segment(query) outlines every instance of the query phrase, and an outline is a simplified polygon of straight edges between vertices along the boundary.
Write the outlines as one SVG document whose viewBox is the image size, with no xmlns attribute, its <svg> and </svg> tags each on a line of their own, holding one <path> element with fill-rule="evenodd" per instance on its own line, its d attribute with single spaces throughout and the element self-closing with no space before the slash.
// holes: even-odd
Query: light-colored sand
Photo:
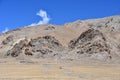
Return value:
<svg viewBox="0 0 120 80">
<path fill-rule="evenodd" d="M 77 61 L 64 61 L 66 62 L 61 61 L 57 62 L 59 61 L 42 60 L 39 60 L 39 63 L 31 64 L 27 64 L 21 63 L 23 64 L 16 62 L 17 63 L 12 62 L 2 63 L 0 65 L 0 80 L 120 80 L 120 65 L 108 64 L 84 64 Z"/>
</svg>

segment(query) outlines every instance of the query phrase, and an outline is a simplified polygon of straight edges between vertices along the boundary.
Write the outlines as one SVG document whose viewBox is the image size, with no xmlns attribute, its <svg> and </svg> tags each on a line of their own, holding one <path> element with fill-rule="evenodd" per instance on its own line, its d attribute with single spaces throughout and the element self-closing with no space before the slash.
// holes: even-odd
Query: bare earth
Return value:
<svg viewBox="0 0 120 80">
<path fill-rule="evenodd" d="M 39 63 L 37 63 L 37 60 L 34 60 L 34 64 L 32 63 L 28 63 L 30 64 L 16 62 L 10 61 L 5 63 L 1 63 L 0 66 L 0 80 L 120 80 L 120 65 L 118 64 L 103 64 L 99 63 L 95 64 L 90 64 L 82 63 L 78 61 L 59 61 L 45 60 L 41 60 L 43 59 L 39 60 Z"/>
</svg>

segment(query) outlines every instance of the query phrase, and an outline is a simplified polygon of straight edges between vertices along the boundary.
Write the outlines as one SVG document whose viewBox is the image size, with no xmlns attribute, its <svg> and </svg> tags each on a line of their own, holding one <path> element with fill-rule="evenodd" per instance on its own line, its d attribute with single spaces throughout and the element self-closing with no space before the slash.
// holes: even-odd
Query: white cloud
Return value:
<svg viewBox="0 0 120 80">
<path fill-rule="evenodd" d="M 48 24 L 50 20 L 50 18 L 48 16 L 47 12 L 43 10 L 41 10 L 35 15 L 37 15 L 43 19 L 41 20 L 37 23 L 33 23 L 30 25 L 28 26 L 34 26 L 44 24 Z"/>
<path fill-rule="evenodd" d="M 6 27 L 5 30 L 2 31 L 2 33 L 4 33 L 10 30 Z"/>
</svg>

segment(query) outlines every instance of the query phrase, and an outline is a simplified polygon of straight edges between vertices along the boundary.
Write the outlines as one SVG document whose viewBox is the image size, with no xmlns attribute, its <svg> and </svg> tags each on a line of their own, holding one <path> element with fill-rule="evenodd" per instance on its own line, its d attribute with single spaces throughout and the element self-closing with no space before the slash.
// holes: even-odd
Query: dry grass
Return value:
<svg viewBox="0 0 120 80">
<path fill-rule="evenodd" d="M 108 64 L 85 64 L 75 61 L 58 61 L 60 62 L 56 61 L 44 60 L 39 60 L 40 63 L 30 64 L 14 62 L 1 63 L 0 66 L 0 80 L 120 80 L 120 65 Z"/>
</svg>

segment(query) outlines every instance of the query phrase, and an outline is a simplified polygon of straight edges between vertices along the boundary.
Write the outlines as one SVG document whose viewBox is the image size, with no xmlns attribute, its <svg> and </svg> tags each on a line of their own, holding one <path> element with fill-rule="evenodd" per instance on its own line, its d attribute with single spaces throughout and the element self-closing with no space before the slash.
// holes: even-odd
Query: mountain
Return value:
<svg viewBox="0 0 120 80">
<path fill-rule="evenodd" d="M 33 26 L 27 26 L 23 28 L 18 29 L 11 31 L 9 31 L 0 35 L 0 58 L 2 59 L 13 58 L 17 59 L 26 58 L 36 58 L 34 59 L 42 58 L 62 60 L 86 60 L 90 61 L 94 60 L 106 62 L 120 62 L 120 16 L 112 16 L 108 17 L 95 19 L 84 20 L 80 20 L 62 25 L 54 25 L 50 24 Z"/>
</svg>

